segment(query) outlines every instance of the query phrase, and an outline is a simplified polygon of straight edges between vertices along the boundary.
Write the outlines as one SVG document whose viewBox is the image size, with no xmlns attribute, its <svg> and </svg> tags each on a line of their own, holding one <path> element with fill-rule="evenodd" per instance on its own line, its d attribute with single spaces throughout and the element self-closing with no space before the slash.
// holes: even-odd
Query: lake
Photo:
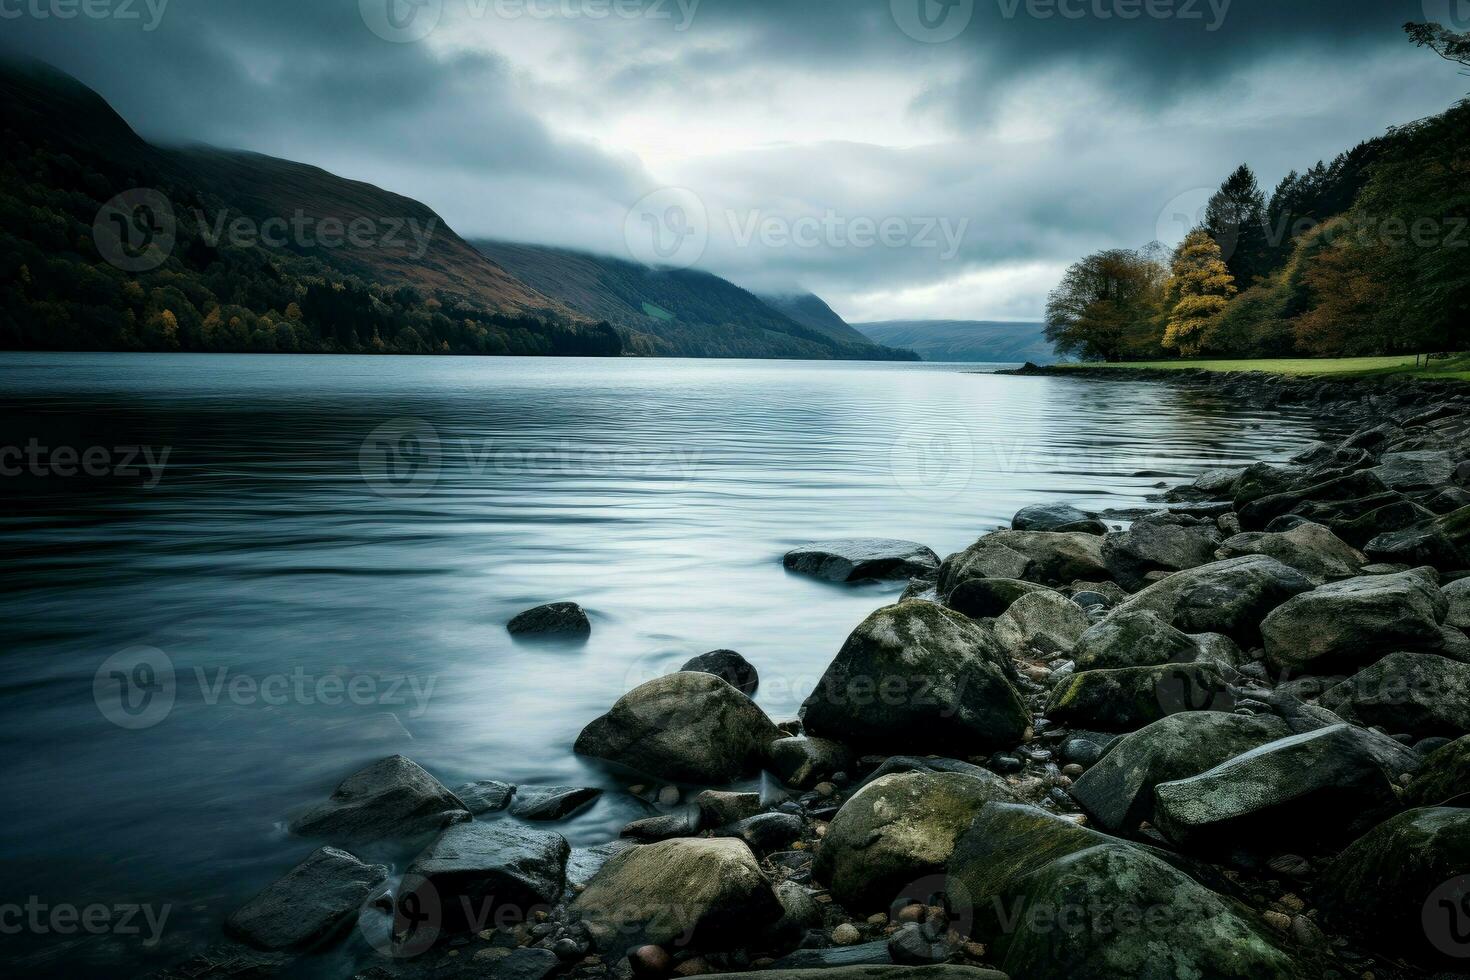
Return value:
<svg viewBox="0 0 1470 980">
<path fill-rule="evenodd" d="M 0 354 L 4 577 L 0 613 L 7 630 L 0 733 L 7 763 L 0 841 L 9 903 L 34 905 L 39 923 L 0 942 L 31 969 L 113 977 L 166 966 L 217 935 L 223 917 L 318 846 L 285 835 L 284 820 L 366 762 L 401 751 L 451 785 L 476 779 L 624 787 L 569 752 L 578 730 L 633 686 L 716 647 L 741 650 L 763 675 L 757 700 L 777 721 L 791 717 L 854 625 L 901 591 L 901 583 L 840 588 L 788 575 L 779 560 L 791 546 L 828 537 L 875 536 L 915 539 L 944 554 L 961 549 L 1029 503 L 1066 499 L 1086 508 L 1126 508 L 1210 466 L 1286 457 L 1317 436 L 1305 416 L 1260 411 L 1162 385 L 997 377 L 974 365 L 703 361 Z M 515 644 L 503 624 L 522 608 L 565 598 L 584 604 L 595 626 L 585 645 Z M 559 828 L 574 844 L 601 843 L 642 812 L 633 799 L 613 793 Z M 368 947 L 358 939 L 302 966 L 302 975 L 343 976 Z M 47 915 L 62 905 L 106 905 L 112 926 L 88 932 Z M 142 675 L 154 699 L 123 703 L 114 685 Z M 119 925 L 127 905 L 143 905 L 162 926 Z M 373 855 L 399 866 L 411 855 Z"/>
</svg>

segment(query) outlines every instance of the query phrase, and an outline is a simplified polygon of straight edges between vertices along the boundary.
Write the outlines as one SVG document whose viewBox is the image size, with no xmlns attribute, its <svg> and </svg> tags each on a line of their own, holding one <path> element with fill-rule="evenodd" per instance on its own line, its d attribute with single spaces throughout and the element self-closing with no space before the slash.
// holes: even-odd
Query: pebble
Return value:
<svg viewBox="0 0 1470 980">
<path fill-rule="evenodd" d="M 888 919 L 887 915 L 883 913 L 877 913 L 869 917 L 867 921 L 869 925 L 880 926 L 887 924 Z"/>
<path fill-rule="evenodd" d="M 634 950 L 629 954 L 628 961 L 634 975 L 638 977 L 656 978 L 666 976 L 673 967 L 672 957 L 662 947 L 654 945 L 645 945 Z"/>
<path fill-rule="evenodd" d="M 1279 932 L 1285 933 L 1291 926 L 1292 921 L 1290 916 L 1273 910 L 1265 912 L 1263 917 L 1267 924 Z"/>
<path fill-rule="evenodd" d="M 682 797 L 681 791 L 676 786 L 665 786 L 659 792 L 657 799 L 660 804 L 666 806 L 672 806 L 676 805 L 681 801 Z"/>
<path fill-rule="evenodd" d="M 915 904 L 911 904 L 900 909 L 897 914 L 897 921 L 900 923 L 921 923 L 925 921 L 927 913 L 925 906 Z"/>
<path fill-rule="evenodd" d="M 1082 776 L 1086 770 L 1081 764 L 1072 763 L 1065 766 L 1062 770 L 1063 775 L 1070 779 L 1074 780 Z"/>
<path fill-rule="evenodd" d="M 831 932 L 831 939 L 836 945 L 843 946 L 855 945 L 861 941 L 861 935 L 857 927 L 850 923 L 842 923 Z"/>
<path fill-rule="evenodd" d="M 824 782 L 817 784 L 814 788 L 818 796 L 824 799 L 829 799 L 837 793 L 837 786 L 831 782 Z"/>
<path fill-rule="evenodd" d="M 1024 768 L 1024 763 L 1015 756 L 1002 753 L 998 753 L 990 758 L 988 767 L 999 774 L 1011 774 L 1019 772 Z"/>
<path fill-rule="evenodd" d="M 1299 914 L 1293 917 L 1291 921 L 1290 933 L 1293 941 L 1302 946 L 1315 947 L 1320 946 L 1325 938 L 1321 930 L 1309 916 Z"/>
<path fill-rule="evenodd" d="M 984 960 L 988 953 L 988 949 L 984 944 L 973 941 L 966 941 L 961 946 L 962 951 L 967 957 L 977 960 Z"/>
<path fill-rule="evenodd" d="M 1292 854 L 1275 856 L 1267 862 L 1270 869 L 1280 874 L 1296 877 L 1308 875 L 1311 871 L 1311 867 L 1305 858 Z"/>
</svg>

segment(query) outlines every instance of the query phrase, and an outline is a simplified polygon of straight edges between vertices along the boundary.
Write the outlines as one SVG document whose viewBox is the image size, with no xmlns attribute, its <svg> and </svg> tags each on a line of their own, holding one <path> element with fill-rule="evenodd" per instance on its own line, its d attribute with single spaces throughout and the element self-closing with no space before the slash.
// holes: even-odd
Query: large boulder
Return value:
<svg viewBox="0 0 1470 980">
<path fill-rule="evenodd" d="M 411 862 L 405 875 L 403 890 L 418 894 L 421 909 L 439 908 L 442 928 L 449 933 L 481 930 L 498 921 L 528 922 L 536 909 L 550 908 L 563 894 L 570 848 L 561 834 L 527 828 L 508 822 L 478 822 L 451 826 Z"/>
<path fill-rule="evenodd" d="M 1444 586 L 1442 592 L 1448 601 L 1448 610 L 1443 624 L 1461 630 L 1470 630 L 1470 577 L 1459 579 Z"/>
<path fill-rule="evenodd" d="M 1221 539 L 1219 530 L 1207 525 L 1191 526 L 1145 520 L 1136 523 L 1127 531 L 1110 533 L 1103 539 L 1102 556 L 1110 575 L 1128 591 L 1136 591 L 1148 585 L 1147 575 L 1153 572 L 1175 572 L 1211 563 Z"/>
<path fill-rule="evenodd" d="M 681 672 L 699 672 L 711 674 L 721 678 L 747 696 L 753 696 L 760 685 L 758 671 L 738 652 L 730 650 L 717 650 L 692 658 L 681 667 Z"/>
<path fill-rule="evenodd" d="M 1356 669 L 1380 656 L 1386 649 L 1436 649 L 1442 642 L 1439 629 L 1449 607 L 1431 572 L 1418 570 L 1391 575 L 1363 576 L 1333 583 L 1290 599 L 1267 615 L 1261 625 L 1267 657 L 1278 668 L 1309 669 L 1315 674 Z"/>
<path fill-rule="evenodd" d="M 1470 736 L 1463 736 L 1429 753 L 1405 790 L 1403 801 L 1407 807 L 1446 806 L 1470 806 Z"/>
<path fill-rule="evenodd" d="M 1068 533 L 1074 532 L 1101 535 L 1107 533 L 1108 529 L 1095 513 L 1085 512 L 1071 505 L 1062 503 L 1053 503 L 1028 506 L 1017 512 L 1012 521 L 1012 529 L 1018 531 L 1042 531 Z"/>
<path fill-rule="evenodd" d="M 1405 733 L 1421 738 L 1435 736 L 1457 738 L 1470 732 L 1470 666 L 1432 654 L 1395 653 L 1323 693 L 1317 703 L 1348 721 L 1398 734 Z"/>
<path fill-rule="evenodd" d="M 994 624 L 994 638 L 1013 656 L 1022 656 L 1032 652 L 1045 656 L 1068 655 L 1090 624 L 1086 613 L 1073 601 L 1056 592 L 1039 592 L 1021 596 Z"/>
<path fill-rule="evenodd" d="M 781 920 L 783 908 L 746 843 L 734 838 L 690 838 L 637 846 L 613 857 L 600 869 L 572 905 L 600 949 L 615 952 L 646 944 L 717 949 L 737 946 L 752 934 Z"/>
<path fill-rule="evenodd" d="M 972 746 L 975 751 L 1012 746 L 1024 740 L 1030 726 L 1030 714 L 1010 680 L 1013 669 L 1009 659 L 988 634 L 963 616 L 931 603 L 913 600 L 876 611 L 853 632 L 802 707 L 802 716 L 808 733 L 854 746 L 869 747 L 887 752 L 936 751 L 955 743 Z"/>
<path fill-rule="evenodd" d="M 349 853 L 329 847 L 322 847 L 227 918 L 224 925 L 226 933 L 258 949 L 271 951 L 304 949 L 328 939 L 347 924 L 369 898 L 372 890 L 387 879 L 388 868 L 378 865 L 367 865 Z"/>
<path fill-rule="evenodd" d="M 1154 820 L 1154 787 L 1201 774 L 1245 752 L 1289 736 L 1292 732 L 1283 720 L 1271 715 L 1257 716 L 1208 711 L 1177 714 L 1158 721 L 1115 742 L 1096 764 L 1076 780 L 1070 794 L 1097 823 L 1113 833 L 1132 834 L 1144 822 Z"/>
<path fill-rule="evenodd" d="M 1194 711 L 1230 711 L 1235 704 L 1229 682 L 1218 666 L 1211 663 L 1191 663 L 1105 670 L 1091 670 L 1066 676 L 1053 690 L 1046 714 L 1053 720 L 1075 726 L 1122 732 L 1135 730 L 1176 713 Z"/>
<path fill-rule="evenodd" d="M 844 539 L 811 544 L 793 550 L 784 555 L 783 564 L 788 570 L 829 581 L 843 583 L 870 580 L 903 580 L 934 575 L 940 564 L 938 556 L 929 548 L 911 541 L 884 539 Z"/>
<path fill-rule="evenodd" d="M 1270 611 L 1295 596 L 1311 590 L 1314 585 L 1305 575 L 1273 558 L 1253 555 L 1213 563 L 1177 573 L 1135 595 L 1109 615 L 1141 610 L 1154 612 L 1167 623 L 1187 633 L 1223 633 L 1246 647 L 1255 646 L 1260 636 L 1260 623 Z"/>
<path fill-rule="evenodd" d="M 291 833 L 307 837 L 328 837 L 341 842 L 368 842 L 390 838 L 411 839 L 435 833 L 450 825 L 472 819 L 467 807 L 436 779 L 412 761 L 402 756 L 394 756 L 375 763 L 353 774 L 339 784 L 328 800 L 310 809 L 290 822 Z"/>
<path fill-rule="evenodd" d="M 946 595 L 962 582 L 974 578 L 1014 578 L 1050 585 L 1058 585 L 1080 579 L 1108 578 L 1107 571 L 1102 559 L 1102 539 L 1094 534 L 1076 532 L 998 531 L 983 537 L 965 551 L 947 558 L 941 567 L 939 581 L 940 593 Z"/>
<path fill-rule="evenodd" d="M 1321 852 L 1338 848 L 1393 812 L 1399 803 L 1393 784 L 1400 774 L 1386 772 L 1371 742 L 1372 733 L 1344 724 L 1281 739 L 1243 753 L 1203 774 L 1156 786 L 1155 825 L 1175 844 L 1186 849 L 1224 854 Z"/>
<path fill-rule="evenodd" d="M 867 784 L 843 804 L 820 844 L 813 868 L 816 879 L 830 886 L 833 896 L 845 906 L 859 912 L 884 911 L 903 894 L 906 887 L 926 877 L 941 873 L 948 863 L 956 841 L 988 802 L 1015 802 L 1014 795 L 1001 778 L 988 773 L 983 777 L 953 773 L 909 773 L 888 775 Z"/>
<path fill-rule="evenodd" d="M 1243 911 L 1195 881 L 1150 850 L 1118 841 L 1029 806 L 990 804 L 957 843 L 950 864 L 947 897 L 952 904 L 974 910 L 975 937 L 988 943 L 1008 975 L 1033 980 L 1110 980 L 1120 977 L 1172 980 L 1181 977 L 1241 980 L 1257 977 L 1288 979 L 1304 975 L 1294 962 L 1261 933 Z"/>
<path fill-rule="evenodd" d="M 1451 483 L 1457 461 L 1450 453 L 1437 451 L 1387 452 L 1379 459 L 1379 465 L 1367 471 L 1372 473 L 1391 489 L 1406 493 L 1437 488 Z"/>
<path fill-rule="evenodd" d="M 1464 558 L 1460 550 L 1436 523 L 1427 523 L 1379 534 L 1368 541 L 1364 548 L 1367 557 L 1374 562 L 1398 564 L 1416 567 L 1425 565 L 1447 570 L 1458 570 L 1464 565 Z"/>
<path fill-rule="evenodd" d="M 1301 572 L 1316 585 L 1358 575 L 1367 561 L 1366 556 L 1337 537 L 1329 528 L 1305 521 L 1290 530 L 1278 533 L 1248 532 L 1233 536 L 1222 542 L 1216 553 L 1217 559 L 1224 560 L 1255 554 L 1271 557 Z"/>
<path fill-rule="evenodd" d="M 1465 909 L 1470 908 L 1470 810 L 1458 808 L 1426 808 L 1407 811 L 1383 823 L 1345 849 L 1326 870 L 1318 887 L 1318 898 L 1326 920 L 1340 932 L 1366 938 L 1371 944 L 1459 974 L 1470 951 Z"/>
<path fill-rule="evenodd" d="M 1122 611 L 1106 617 L 1083 633 L 1073 650 L 1077 671 L 1084 671 L 1156 666 L 1169 663 L 1183 663 L 1194 661 L 1201 650 L 1194 638 L 1171 626 L 1152 611 L 1139 609 Z"/>
<path fill-rule="evenodd" d="M 963 581 L 947 594 L 945 605 L 949 608 L 973 619 L 989 619 L 1001 616 L 1020 598 L 1029 594 L 1054 592 L 1051 588 L 1014 579 L 1000 578 L 974 578 Z"/>
<path fill-rule="evenodd" d="M 1247 530 L 1262 530 L 1275 518 L 1294 511 L 1305 503 L 1330 503 L 1365 498 L 1390 492 L 1388 488 L 1377 475 L 1367 471 L 1358 471 L 1302 487 L 1296 487 L 1243 504 L 1238 511 L 1243 528 Z"/>
<path fill-rule="evenodd" d="M 649 681 L 623 696 L 608 713 L 588 724 L 575 741 L 575 752 L 660 778 L 693 783 L 724 784 L 760 769 L 768 745 L 783 735 L 753 701 L 719 677 L 702 672 L 680 672 Z"/>
</svg>

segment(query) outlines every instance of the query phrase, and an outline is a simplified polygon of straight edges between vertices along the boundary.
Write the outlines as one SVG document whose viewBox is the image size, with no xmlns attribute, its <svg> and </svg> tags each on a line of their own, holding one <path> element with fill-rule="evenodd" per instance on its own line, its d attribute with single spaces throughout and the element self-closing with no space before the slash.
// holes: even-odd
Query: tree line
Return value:
<svg viewBox="0 0 1470 980">
<path fill-rule="evenodd" d="M 1440 115 L 1398 127 L 1327 162 L 1285 176 L 1268 198 L 1248 164 L 1237 168 L 1210 199 L 1198 223 L 1172 253 L 1156 242 L 1139 249 L 1108 249 L 1074 263 L 1047 301 L 1046 332 L 1059 354 L 1109 362 L 1202 357 L 1361 356 L 1465 350 L 1470 321 L 1470 99 Z M 1470 66 L 1470 34 L 1459 34 L 1437 25 L 1409 24 L 1409 39 L 1459 64 Z"/>
</svg>

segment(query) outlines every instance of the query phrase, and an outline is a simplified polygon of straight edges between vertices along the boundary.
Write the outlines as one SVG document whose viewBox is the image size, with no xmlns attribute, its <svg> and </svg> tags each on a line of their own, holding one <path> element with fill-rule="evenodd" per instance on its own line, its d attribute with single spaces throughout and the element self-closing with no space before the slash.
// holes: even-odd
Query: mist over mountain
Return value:
<svg viewBox="0 0 1470 980">
<path fill-rule="evenodd" d="M 952 320 L 894 321 L 853 324 L 855 328 L 876 343 L 913 350 L 926 361 L 942 362 L 1035 363 L 1039 364 L 1054 363 L 1058 358 L 1051 344 L 1044 337 L 1044 323 Z"/>
</svg>

